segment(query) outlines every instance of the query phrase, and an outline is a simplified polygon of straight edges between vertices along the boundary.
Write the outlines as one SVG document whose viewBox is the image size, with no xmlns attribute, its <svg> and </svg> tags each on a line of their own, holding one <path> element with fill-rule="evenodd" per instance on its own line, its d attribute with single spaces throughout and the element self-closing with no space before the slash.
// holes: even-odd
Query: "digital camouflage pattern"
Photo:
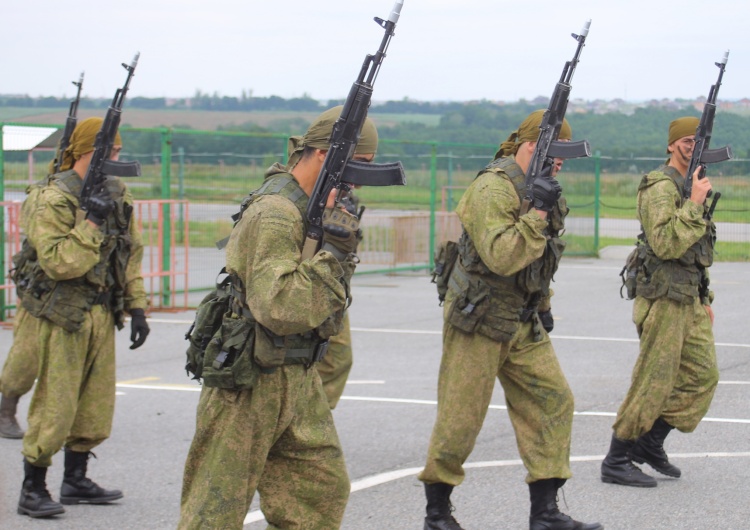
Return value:
<svg viewBox="0 0 750 530">
<path fill-rule="evenodd" d="M 695 296 L 685 298 L 687 304 L 664 296 L 652 300 L 639 295 L 635 300 L 633 308 L 633 319 L 640 338 L 640 353 L 633 370 L 630 388 L 619 410 L 613 427 L 616 438 L 632 441 L 648 431 L 659 417 L 682 432 L 692 432 L 709 409 L 719 377 L 711 320 L 705 305 L 709 303 L 709 299 Z M 674 169 L 662 166 L 645 177 L 654 184 L 646 187 L 641 186 L 638 196 L 638 214 L 649 244 L 657 256 L 663 260 L 678 260 L 707 233 L 707 222 L 703 219 L 704 207 L 686 199 L 683 204 L 679 187 L 684 180 Z"/>
<path fill-rule="evenodd" d="M 281 366 L 271 373 L 260 373 L 254 387 L 249 390 L 203 389 L 197 413 L 196 433 L 186 461 L 179 528 L 240 528 L 256 489 L 260 494 L 262 509 L 270 528 L 331 530 L 340 526 L 349 492 L 349 480 L 329 406 L 317 370 L 298 364 Z M 316 328 L 328 337 L 340 333 L 347 294 L 345 286 L 354 268 L 345 271 L 331 253 L 323 251 L 303 262 L 301 255 L 304 238 L 304 222 L 300 210 L 289 200 L 277 195 L 263 195 L 249 205 L 231 234 L 226 250 L 227 271 L 237 274 L 244 284 L 245 301 L 255 319 L 277 335 L 304 333 Z"/>
<path fill-rule="evenodd" d="M 570 444 L 574 404 L 573 397 L 548 336 L 542 329 L 542 340 L 535 342 L 532 322 L 522 323 L 509 342 L 499 342 L 481 334 L 464 332 L 454 327 L 449 319 L 456 292 L 449 288 L 444 307 L 443 351 L 438 384 L 438 412 L 430 443 L 425 469 L 418 476 L 425 483 L 441 482 L 455 486 L 461 483 L 464 477 L 463 464 L 470 454 L 482 426 L 497 377 L 503 387 L 520 454 L 528 473 L 526 479 L 528 483 L 548 478 L 567 478 L 571 476 L 569 465 Z M 546 246 L 546 222 L 533 210 L 519 217 L 520 200 L 511 180 L 491 173 L 483 173 L 469 187 L 458 206 L 457 212 L 464 228 L 474 243 L 485 265 L 497 275 L 512 276 L 542 256 Z"/>
<path fill-rule="evenodd" d="M 7 397 L 20 397 L 30 391 L 36 378 L 38 366 L 38 354 L 39 320 L 30 314 L 19 304 L 13 323 L 13 342 L 9 351 L 0 376 L 0 393 Z"/>
<path fill-rule="evenodd" d="M 38 364 L 38 319 L 27 312 L 19 302 L 13 324 L 13 341 L 0 376 L 0 393 L 8 397 L 20 397 L 30 391 L 37 376 Z M 28 233 L 28 223 L 35 213 L 37 199 L 43 187 L 49 182 L 46 178 L 41 181 L 29 185 L 26 190 L 27 195 L 22 205 L 19 224 L 24 234 Z"/>
<path fill-rule="evenodd" d="M 39 365 L 37 384 L 29 409 L 29 427 L 24 438 L 24 455 L 30 463 L 42 467 L 51 466 L 51 457 L 65 445 L 75 451 L 88 451 L 106 439 L 110 435 L 114 406 L 115 384 L 114 317 L 112 310 L 96 304 L 86 315 L 81 330 L 69 332 L 45 319 L 39 319 L 38 337 Z M 99 249 L 105 238 L 103 231 L 85 220 L 76 196 L 63 190 L 53 182 L 41 190 L 32 217 L 28 219 L 27 238 L 37 251 L 42 268 L 49 277 L 57 281 L 82 278 L 100 261 Z M 130 258 L 125 268 L 124 298 L 127 310 L 147 307 L 147 302 L 141 274 L 142 246 L 140 233 L 131 215 L 129 233 L 131 244 Z M 126 189 L 122 201 L 132 206 L 133 198 Z M 115 222 L 109 218 L 105 224 Z"/>
<path fill-rule="evenodd" d="M 344 389 L 353 364 L 353 356 L 351 335 L 348 312 L 344 316 L 342 324 L 342 332 L 330 338 L 329 348 L 323 359 L 316 364 L 330 408 L 334 409 L 339 401 Z"/>
<path fill-rule="evenodd" d="M 680 431 L 688 433 L 694 431 L 709 409 L 719 378 L 712 327 L 707 311 L 698 298 L 691 304 L 684 304 L 665 298 L 654 300 L 637 297 L 634 302 L 633 319 L 640 338 L 640 354 L 633 369 L 631 385 L 625 398 L 619 409 L 613 428 L 616 438 L 624 440 L 634 440 L 649 431 L 659 417 Z"/>
</svg>

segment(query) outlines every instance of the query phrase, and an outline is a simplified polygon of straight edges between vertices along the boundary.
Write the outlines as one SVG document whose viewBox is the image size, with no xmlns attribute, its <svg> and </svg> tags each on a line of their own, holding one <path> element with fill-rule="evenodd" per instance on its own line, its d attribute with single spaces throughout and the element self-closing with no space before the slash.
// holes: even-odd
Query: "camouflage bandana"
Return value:
<svg viewBox="0 0 750 530">
<path fill-rule="evenodd" d="M 100 131 L 104 119 L 97 117 L 92 117 L 79 122 L 71 135 L 69 145 L 62 157 L 62 161 L 60 167 L 60 172 L 66 171 L 72 168 L 75 162 L 84 155 L 94 150 L 94 145 L 97 133 Z M 115 137 L 114 145 L 122 145 L 122 139 L 118 130 Z M 49 173 L 53 171 L 51 164 Z"/>
<path fill-rule="evenodd" d="M 308 129 L 304 136 L 293 136 L 289 138 L 287 150 L 288 158 L 287 168 L 291 170 L 299 161 L 305 147 L 310 147 L 327 151 L 330 147 L 330 139 L 334 125 L 340 116 L 343 106 L 337 106 L 326 111 L 315 119 Z M 363 125 L 359 141 L 355 150 L 355 154 L 376 154 L 378 145 L 378 133 L 373 121 L 368 117 Z"/>
<path fill-rule="evenodd" d="M 541 109 L 531 113 L 521 124 L 518 129 L 511 134 L 506 141 L 501 144 L 499 149 L 495 155 L 495 159 L 516 154 L 521 144 L 525 142 L 536 142 L 539 136 L 539 130 L 545 110 Z M 567 120 L 565 118 L 559 134 L 559 140 L 572 140 L 572 130 Z"/>
<path fill-rule="evenodd" d="M 678 118 L 672 121 L 669 126 L 668 145 L 672 144 L 676 141 L 684 137 L 695 135 L 700 120 L 696 117 L 684 117 Z M 667 152 L 669 154 L 668 149 Z"/>
</svg>

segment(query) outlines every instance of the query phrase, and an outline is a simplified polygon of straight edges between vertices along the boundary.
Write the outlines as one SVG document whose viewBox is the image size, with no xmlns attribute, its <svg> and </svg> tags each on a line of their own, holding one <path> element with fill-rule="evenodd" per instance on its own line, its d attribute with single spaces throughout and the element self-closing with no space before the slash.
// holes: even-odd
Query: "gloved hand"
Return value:
<svg viewBox="0 0 750 530">
<path fill-rule="evenodd" d="M 115 203 L 108 192 L 105 190 L 101 190 L 101 191 L 92 195 L 88 201 L 88 208 L 86 218 L 90 220 L 100 227 L 109 215 L 115 208 Z"/>
<path fill-rule="evenodd" d="M 133 350 L 143 345 L 150 331 L 149 327 L 146 320 L 144 309 L 130 309 L 131 321 L 131 335 L 130 340 L 133 342 L 129 349 Z"/>
<path fill-rule="evenodd" d="M 543 311 L 538 312 L 538 316 L 543 327 L 547 333 L 551 333 L 554 328 L 554 319 L 552 315 L 551 310 Z"/>
<path fill-rule="evenodd" d="M 552 210 L 562 193 L 562 188 L 557 180 L 550 176 L 546 176 L 535 179 L 532 189 L 534 199 L 533 204 L 534 208 L 548 213 Z"/>
<path fill-rule="evenodd" d="M 323 218 L 323 223 L 324 235 L 321 250 L 325 250 L 331 252 L 342 263 L 350 253 L 355 253 L 359 239 L 359 222 L 358 218 L 345 210 L 338 208 L 329 208 L 324 211 Z"/>
</svg>

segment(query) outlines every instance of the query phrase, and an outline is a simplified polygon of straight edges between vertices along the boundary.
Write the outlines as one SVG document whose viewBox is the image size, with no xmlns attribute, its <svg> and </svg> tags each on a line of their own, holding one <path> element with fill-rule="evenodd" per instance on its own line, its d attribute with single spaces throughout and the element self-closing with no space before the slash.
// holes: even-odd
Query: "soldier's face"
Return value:
<svg viewBox="0 0 750 530">
<path fill-rule="evenodd" d="M 114 161 L 118 161 L 120 153 L 122 149 L 122 145 L 114 145 L 111 149 L 109 158 Z"/>
<path fill-rule="evenodd" d="M 695 143 L 694 136 L 687 136 L 674 141 L 668 148 L 669 152 L 678 157 L 683 164 L 687 164 L 691 159 Z"/>
</svg>

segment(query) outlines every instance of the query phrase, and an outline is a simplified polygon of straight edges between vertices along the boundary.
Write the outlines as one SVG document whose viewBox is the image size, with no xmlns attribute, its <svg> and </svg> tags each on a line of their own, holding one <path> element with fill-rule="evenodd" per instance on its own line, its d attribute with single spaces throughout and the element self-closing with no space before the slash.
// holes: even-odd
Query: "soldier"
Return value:
<svg viewBox="0 0 750 530">
<path fill-rule="evenodd" d="M 17 405 L 20 397 L 29 392 L 33 386 L 37 374 L 38 364 L 38 356 L 37 331 L 38 319 L 28 313 L 23 307 L 19 300 L 16 315 L 13 322 L 13 343 L 8 353 L 0 378 L 0 437 L 15 439 L 23 438 L 24 433 L 18 423 L 16 417 Z M 49 175 L 41 181 L 29 185 L 26 190 L 27 197 L 24 201 L 20 218 L 21 227 L 24 233 L 28 232 L 28 220 L 33 217 L 36 206 L 36 201 L 41 189 L 49 182 L 49 177 L 53 175 L 56 159 L 50 163 Z M 60 167 L 61 171 L 70 170 L 70 160 L 66 167 Z M 23 252 L 28 252 L 29 248 L 25 240 Z M 59 148 L 56 156 L 60 157 Z"/>
<path fill-rule="evenodd" d="M 609 451 L 601 466 L 601 477 L 603 482 L 640 487 L 656 487 L 656 479 L 642 472 L 633 462 L 647 463 L 658 472 L 678 479 L 682 472 L 669 461 L 662 444 L 674 428 L 686 433 L 692 432 L 709 409 L 719 378 L 712 327 L 714 316 L 711 306 L 713 294 L 708 288 L 708 268 L 712 264 L 715 227 L 708 217 L 705 200 L 712 187 L 708 178 L 698 179 L 697 170 L 694 174 L 690 200 L 683 200 L 683 188 L 694 145 L 694 138 L 699 120 L 693 117 L 683 117 L 670 122 L 667 152 L 670 156 L 666 163 L 643 177 L 638 188 L 638 215 L 642 228 L 637 251 L 640 264 L 637 272 L 633 318 L 640 340 L 640 354 L 633 370 L 630 388 L 617 414 Z"/>
<path fill-rule="evenodd" d="M 462 528 L 451 514 L 450 494 L 464 479 L 463 465 L 473 448 L 488 409 L 496 377 L 503 388 L 520 455 L 526 468 L 531 503 L 530 530 L 599 530 L 602 525 L 581 523 L 558 511 L 556 493 L 571 476 L 569 460 L 574 403 L 573 397 L 548 336 L 554 324 L 551 312 L 549 285 L 565 244 L 559 237 L 568 209 L 555 176 L 564 161 L 555 159 L 550 176 L 535 180 L 533 207 L 526 213 L 521 212 L 525 175 L 535 148 L 544 111 L 535 111 L 501 146 L 492 163 L 482 170 L 460 200 L 456 210 L 464 229 L 456 250 L 458 255 L 448 279 L 444 308 L 443 351 L 438 384 L 438 409 L 425 467 L 418 477 L 425 485 L 427 503 L 424 530 L 454 530 Z M 559 134 L 560 140 L 570 140 L 573 134 L 566 120 Z"/>
<path fill-rule="evenodd" d="M 328 530 L 339 528 L 351 487 L 332 416 L 314 361 L 319 360 L 321 342 L 341 332 L 342 320 L 349 298 L 349 283 L 356 261 L 356 218 L 342 209 L 327 214 L 345 216 L 351 229 L 334 235 L 326 230 L 322 247 L 311 259 L 302 259 L 307 203 L 326 157 L 333 125 L 342 111 L 339 106 L 320 115 L 293 147 L 288 167 L 272 165 L 262 186 L 244 201 L 241 216 L 232 231 L 226 249 L 226 269 L 232 278 L 233 314 L 223 319 L 220 336 L 206 348 L 202 374 L 204 385 L 198 406 L 196 431 L 185 465 L 179 528 L 240 528 L 256 490 L 260 493 L 261 508 L 271 528 Z M 365 122 L 354 158 L 371 162 L 377 147 L 377 131 L 369 119 Z"/>
<path fill-rule="evenodd" d="M 49 184 L 40 190 L 31 219 L 27 219 L 27 240 L 33 252 L 19 269 L 18 285 L 22 286 L 22 304 L 27 312 L 38 318 L 39 373 L 29 412 L 29 427 L 23 439 L 24 479 L 17 512 L 36 518 L 64 513 L 62 505 L 52 500 L 46 486 L 46 473 L 54 454 L 65 447 L 65 468 L 60 497 L 62 504 L 105 503 L 122 498 L 121 491 L 103 489 L 86 476 L 88 459 L 92 449 L 107 439 L 111 431 L 115 396 L 114 328 L 123 326 L 125 311 L 131 315 L 131 350 L 141 346 L 149 331 L 144 312 L 147 302 L 141 274 L 142 249 L 141 236 L 134 221 L 132 195 L 118 178 L 106 177 L 104 188 L 91 198 L 88 213 L 79 209 L 79 195 L 94 149 L 95 138 L 103 123 L 101 118 L 88 118 L 76 126 L 64 155 L 63 166 L 72 168 L 51 177 Z M 118 133 L 109 157 L 116 161 L 123 144 Z"/>
</svg>

